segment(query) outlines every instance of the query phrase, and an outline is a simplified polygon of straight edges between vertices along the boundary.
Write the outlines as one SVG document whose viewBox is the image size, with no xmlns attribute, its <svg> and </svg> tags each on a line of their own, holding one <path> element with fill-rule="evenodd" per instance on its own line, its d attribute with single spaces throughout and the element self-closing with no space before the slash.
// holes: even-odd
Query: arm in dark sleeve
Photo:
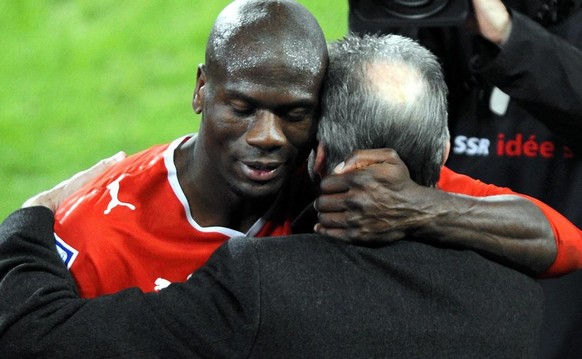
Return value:
<svg viewBox="0 0 582 359">
<path fill-rule="evenodd" d="M 491 84 L 498 87 L 547 125 L 555 132 L 571 142 L 578 144 L 582 129 L 582 36 L 574 31 L 568 33 L 560 29 L 573 29 L 582 27 L 582 11 L 576 13 L 559 26 L 558 32 L 565 38 L 557 36 L 515 10 L 512 14 L 513 27 L 508 40 L 497 54 L 491 58 L 481 56 L 482 65 L 475 69 Z"/>
<path fill-rule="evenodd" d="M 201 358 L 234 358 L 245 355 L 250 349 L 258 321 L 258 274 L 254 252 L 242 246 L 233 254 L 230 243 L 223 245 L 204 267 L 183 284 L 175 284 L 157 293 L 145 294 L 136 289 L 128 289 L 113 295 L 89 299 L 81 299 L 77 296 L 72 278 L 55 250 L 53 231 L 53 213 L 44 207 L 32 207 L 17 211 L 7 218 L 0 228 L 0 346 L 3 358 L 101 358 L 105 357 L 140 358 L 178 357 Z M 240 266 L 234 264 L 240 259 L 244 261 Z"/>
</svg>

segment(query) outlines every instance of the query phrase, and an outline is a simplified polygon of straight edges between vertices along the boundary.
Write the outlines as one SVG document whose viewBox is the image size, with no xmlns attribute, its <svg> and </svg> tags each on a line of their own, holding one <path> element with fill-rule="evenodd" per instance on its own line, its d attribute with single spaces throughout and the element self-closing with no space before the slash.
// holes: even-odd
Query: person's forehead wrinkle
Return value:
<svg viewBox="0 0 582 359">
<path fill-rule="evenodd" d="M 283 108 L 311 108 L 317 105 L 319 99 L 310 90 L 299 86 L 287 86 L 289 82 L 273 83 L 269 77 L 265 77 L 264 81 L 247 80 L 223 83 L 223 89 L 225 96 L 233 100 L 236 99 L 259 106 Z M 276 96 L 269 96 L 268 94 L 278 95 Z"/>
<path fill-rule="evenodd" d="M 407 105 L 413 103 L 415 99 L 421 95 L 423 90 L 423 82 L 420 73 L 415 69 L 401 62 L 374 62 L 366 65 L 366 72 L 372 87 L 381 97 L 394 104 Z"/>
</svg>

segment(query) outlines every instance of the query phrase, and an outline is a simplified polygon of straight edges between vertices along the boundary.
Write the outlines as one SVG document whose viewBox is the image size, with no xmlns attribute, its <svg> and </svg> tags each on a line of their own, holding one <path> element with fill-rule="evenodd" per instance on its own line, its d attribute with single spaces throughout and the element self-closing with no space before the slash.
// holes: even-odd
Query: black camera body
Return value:
<svg viewBox="0 0 582 359">
<path fill-rule="evenodd" d="M 384 29 L 407 27 L 437 27 L 456 26 L 462 24 L 468 16 L 470 9 L 470 0 L 349 0 L 349 27 L 351 31 L 358 33 L 372 32 L 373 33 L 380 32 Z"/>
</svg>

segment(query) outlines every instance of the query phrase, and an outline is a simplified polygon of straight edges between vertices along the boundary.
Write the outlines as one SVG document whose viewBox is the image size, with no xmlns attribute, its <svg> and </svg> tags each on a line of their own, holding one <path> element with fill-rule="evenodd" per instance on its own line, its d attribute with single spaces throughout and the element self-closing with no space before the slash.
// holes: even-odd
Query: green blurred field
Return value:
<svg viewBox="0 0 582 359">
<path fill-rule="evenodd" d="M 103 158 L 122 150 L 133 153 L 157 143 L 167 142 L 183 134 L 197 130 L 199 118 L 190 108 L 197 64 L 203 61 L 204 45 L 213 20 L 229 0 L 143 0 L 136 2 L 105 0 L 0 0 L 0 218 L 4 218 L 27 198 Z M 300 0 L 319 20 L 329 41 L 343 36 L 347 30 L 347 0 Z"/>
</svg>

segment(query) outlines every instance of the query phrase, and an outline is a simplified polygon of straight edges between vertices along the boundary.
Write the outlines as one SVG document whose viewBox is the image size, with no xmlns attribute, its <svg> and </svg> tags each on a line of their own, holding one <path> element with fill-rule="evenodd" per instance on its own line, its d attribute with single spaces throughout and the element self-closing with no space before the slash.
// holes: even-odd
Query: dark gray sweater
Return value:
<svg viewBox="0 0 582 359">
<path fill-rule="evenodd" d="M 242 238 L 232 239 L 217 250 L 208 263 L 183 284 L 174 284 L 159 292 L 145 294 L 136 289 L 128 289 L 117 294 L 89 300 L 77 298 L 73 280 L 54 248 L 52 212 L 36 207 L 19 210 L 6 219 L 0 228 L 0 353 L 2 358 L 351 358 L 526 358 L 535 352 L 543 305 L 541 290 L 531 278 L 490 261 L 471 251 L 438 248 L 418 242 L 404 241 L 377 248 L 355 246 L 310 234 L 286 237 L 256 239 Z"/>
</svg>

